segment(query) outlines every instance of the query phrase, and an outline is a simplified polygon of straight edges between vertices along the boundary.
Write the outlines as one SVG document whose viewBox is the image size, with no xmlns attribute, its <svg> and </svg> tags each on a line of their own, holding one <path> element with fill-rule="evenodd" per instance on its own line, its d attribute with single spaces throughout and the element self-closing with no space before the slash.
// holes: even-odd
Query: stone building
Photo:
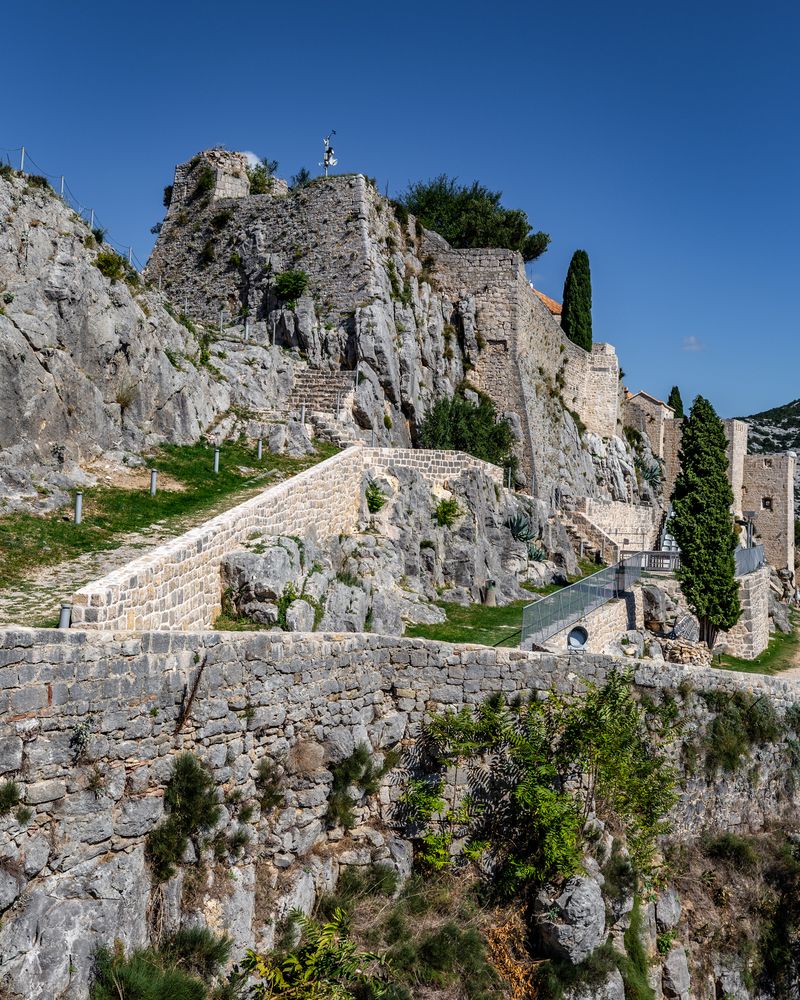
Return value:
<svg viewBox="0 0 800 1000">
<path fill-rule="evenodd" d="M 745 511 L 754 513 L 755 532 L 757 540 L 764 544 L 767 561 L 779 569 L 794 570 L 795 560 L 794 527 L 794 482 L 796 459 L 794 453 L 745 455 L 743 460 L 742 505 Z"/>
<path fill-rule="evenodd" d="M 673 421 L 675 414 L 674 409 L 664 402 L 644 391 L 633 394 L 628 394 L 625 401 L 623 422 L 625 427 L 629 427 L 647 436 L 654 456 L 665 458 L 665 426 L 668 421 Z"/>
</svg>

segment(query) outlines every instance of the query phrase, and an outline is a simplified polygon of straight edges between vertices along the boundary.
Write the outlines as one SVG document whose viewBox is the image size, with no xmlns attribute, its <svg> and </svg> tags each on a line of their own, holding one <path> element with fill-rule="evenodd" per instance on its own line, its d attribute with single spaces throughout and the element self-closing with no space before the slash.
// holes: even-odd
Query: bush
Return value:
<svg viewBox="0 0 800 1000">
<path fill-rule="evenodd" d="M 704 851 L 710 857 L 726 862 L 739 871 L 745 871 L 753 869 L 758 864 L 758 855 L 753 844 L 748 838 L 732 833 L 724 833 L 716 837 L 708 839 L 703 844 Z"/>
<path fill-rule="evenodd" d="M 364 795 L 372 795 L 378 792 L 381 779 L 389 768 L 390 763 L 385 763 L 383 769 L 374 764 L 369 748 L 364 744 L 357 746 L 351 755 L 332 767 L 333 780 L 328 800 L 326 818 L 331 826 L 342 826 L 346 829 L 351 829 L 355 823 L 355 816 L 353 810 L 353 801 L 349 792 L 351 785 L 359 788 Z"/>
<path fill-rule="evenodd" d="M 289 188 L 294 191 L 307 187 L 311 180 L 311 173 L 304 167 L 298 171 L 298 173 L 292 176 L 289 184 Z"/>
<path fill-rule="evenodd" d="M 256 166 L 247 166 L 247 173 L 250 183 L 250 194 L 263 194 L 267 193 L 272 189 L 273 183 L 273 176 L 278 168 L 278 161 L 264 158 Z"/>
<path fill-rule="evenodd" d="M 374 514 L 381 510 L 385 504 L 387 499 L 378 486 L 373 480 L 370 480 L 365 489 L 365 495 L 368 511 Z"/>
<path fill-rule="evenodd" d="M 551 238 L 544 232 L 533 232 L 525 212 L 518 209 L 505 209 L 500 204 L 501 193 L 491 191 L 476 181 L 470 186 L 459 185 L 456 179 L 443 174 L 427 182 L 418 182 L 410 186 L 399 202 L 392 203 L 401 225 L 407 224 L 409 213 L 415 215 L 421 224 L 443 236 L 455 248 L 503 247 L 519 251 L 526 261 L 537 259 L 547 248 Z"/>
<path fill-rule="evenodd" d="M 0 166 L 0 176 L 4 179 L 9 180 L 15 175 L 15 171 L 10 165 L 6 163 L 2 163 Z"/>
<path fill-rule="evenodd" d="M 48 180 L 44 176 L 36 175 L 27 175 L 26 180 L 28 185 L 31 187 L 50 190 L 50 185 Z"/>
<path fill-rule="evenodd" d="M 719 695 L 707 696 L 709 707 L 718 712 L 709 727 L 704 742 L 706 753 L 706 768 L 711 776 L 721 769 L 728 772 L 735 772 L 752 747 L 774 742 L 780 738 L 782 730 L 776 711 L 768 698 L 757 698 L 745 692 L 736 692 L 733 696 Z"/>
<path fill-rule="evenodd" d="M 214 230 L 218 232 L 222 231 L 230 221 L 233 215 L 232 209 L 225 209 L 215 214 L 211 220 L 211 225 Z"/>
<path fill-rule="evenodd" d="M 104 238 L 106 234 L 106 230 L 100 227 L 92 228 L 92 234 L 98 245 L 104 243 Z"/>
<path fill-rule="evenodd" d="M 126 271 L 125 263 L 122 257 L 112 250 L 108 249 L 99 252 L 94 262 L 103 276 L 114 282 L 125 277 Z"/>
<path fill-rule="evenodd" d="M 17 807 L 21 801 L 21 792 L 20 787 L 13 779 L 0 784 L 0 817 L 5 815 Z"/>
<path fill-rule="evenodd" d="M 275 279 L 275 291 L 277 296 L 292 308 L 297 300 L 306 290 L 308 286 L 308 274 L 301 270 L 288 270 L 279 273 Z"/>
<path fill-rule="evenodd" d="M 170 779 L 165 790 L 164 801 L 170 815 L 148 834 L 146 848 L 156 882 L 163 882 L 170 878 L 186 849 L 189 839 L 212 828 L 219 820 L 221 811 L 213 776 L 191 753 L 186 752 L 180 755 L 175 762 Z"/>
<path fill-rule="evenodd" d="M 453 498 L 442 498 L 439 502 L 434 512 L 433 517 L 439 527 L 446 527 L 450 529 L 462 512 L 459 505 L 457 499 Z"/>
<path fill-rule="evenodd" d="M 210 194 L 214 187 L 216 175 L 214 169 L 206 165 L 197 174 L 197 179 L 189 200 L 195 201 Z"/>
<path fill-rule="evenodd" d="M 516 464 L 513 454 L 514 435 L 510 424 L 506 419 L 498 419 L 494 404 L 486 395 L 478 393 L 478 406 L 465 398 L 462 390 L 451 398 L 437 401 L 421 423 L 418 435 L 420 446 L 427 449 L 460 450 L 480 459 L 500 466 Z"/>
<path fill-rule="evenodd" d="M 171 203 L 173 195 L 173 184 L 169 184 L 164 187 L 163 191 L 163 195 L 162 199 L 163 207 L 168 209 Z"/>
<path fill-rule="evenodd" d="M 216 256 L 214 244 L 212 240 L 205 241 L 205 243 L 200 253 L 199 258 L 201 265 L 207 266 L 213 262 Z"/>
<path fill-rule="evenodd" d="M 258 801 L 263 815 L 284 804 L 285 800 L 285 794 L 282 789 L 276 766 L 269 758 L 262 758 L 257 767 L 255 781 Z"/>
</svg>

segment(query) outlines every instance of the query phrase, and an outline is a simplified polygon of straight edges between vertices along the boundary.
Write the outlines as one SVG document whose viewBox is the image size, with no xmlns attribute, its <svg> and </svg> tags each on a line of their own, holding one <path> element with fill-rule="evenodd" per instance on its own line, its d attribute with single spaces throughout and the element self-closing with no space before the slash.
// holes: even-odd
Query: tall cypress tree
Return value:
<svg viewBox="0 0 800 1000">
<path fill-rule="evenodd" d="M 675 418 L 681 419 L 685 416 L 684 409 L 680 392 L 678 385 L 672 387 L 667 401 L 669 406 L 672 407 L 675 412 Z"/>
<path fill-rule="evenodd" d="M 733 494 L 728 478 L 727 441 L 722 423 L 710 403 L 699 395 L 694 401 L 689 416 L 684 420 L 681 447 L 679 455 L 681 468 L 677 478 L 672 499 L 673 509 L 670 530 L 681 549 L 681 567 L 678 572 L 681 588 L 690 608 L 700 621 L 700 637 L 712 649 L 719 630 L 727 631 L 735 625 L 741 614 L 738 586 L 735 577 L 735 557 L 736 539 L 731 509 Z"/>
<path fill-rule="evenodd" d="M 586 250 L 576 250 L 573 255 L 568 270 L 564 286 L 562 310 L 562 327 L 568 338 L 587 351 L 591 351 L 592 341 L 592 318 L 591 314 L 592 300 L 589 258 Z"/>
</svg>

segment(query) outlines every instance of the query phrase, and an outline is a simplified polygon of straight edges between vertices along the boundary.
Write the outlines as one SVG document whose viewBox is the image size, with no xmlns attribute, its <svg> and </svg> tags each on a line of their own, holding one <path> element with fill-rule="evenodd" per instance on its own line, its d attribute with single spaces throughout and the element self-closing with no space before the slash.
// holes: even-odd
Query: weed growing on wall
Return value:
<svg viewBox="0 0 800 1000">
<path fill-rule="evenodd" d="M 365 489 L 365 495 L 368 511 L 371 513 L 376 513 L 382 509 L 386 502 L 387 497 L 383 494 L 378 485 L 374 480 L 370 480 Z"/>
<path fill-rule="evenodd" d="M 355 824 L 354 804 L 349 789 L 354 786 L 365 796 L 375 795 L 379 789 L 381 778 L 397 763 L 396 755 L 386 754 L 383 765 L 378 765 L 373 759 L 369 749 L 364 743 L 355 748 L 351 755 L 331 767 L 333 780 L 328 799 L 327 820 L 331 826 L 342 826 L 346 829 L 351 829 Z"/>
<path fill-rule="evenodd" d="M 458 518 L 463 513 L 456 498 L 453 497 L 449 498 L 442 498 L 438 503 L 434 511 L 433 518 L 439 527 L 452 527 Z"/>
</svg>

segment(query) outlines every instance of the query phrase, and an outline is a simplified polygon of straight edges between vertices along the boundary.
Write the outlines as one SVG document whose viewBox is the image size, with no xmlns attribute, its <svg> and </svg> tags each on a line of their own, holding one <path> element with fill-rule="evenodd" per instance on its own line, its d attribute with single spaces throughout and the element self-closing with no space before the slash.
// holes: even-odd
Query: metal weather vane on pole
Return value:
<svg viewBox="0 0 800 1000">
<path fill-rule="evenodd" d="M 337 165 L 338 162 L 334 154 L 334 149 L 331 145 L 330 141 L 331 137 L 336 134 L 335 128 L 329 135 L 325 136 L 323 140 L 324 146 L 324 156 L 323 160 L 319 165 L 324 166 L 325 176 L 327 178 L 329 168 Z"/>
</svg>

